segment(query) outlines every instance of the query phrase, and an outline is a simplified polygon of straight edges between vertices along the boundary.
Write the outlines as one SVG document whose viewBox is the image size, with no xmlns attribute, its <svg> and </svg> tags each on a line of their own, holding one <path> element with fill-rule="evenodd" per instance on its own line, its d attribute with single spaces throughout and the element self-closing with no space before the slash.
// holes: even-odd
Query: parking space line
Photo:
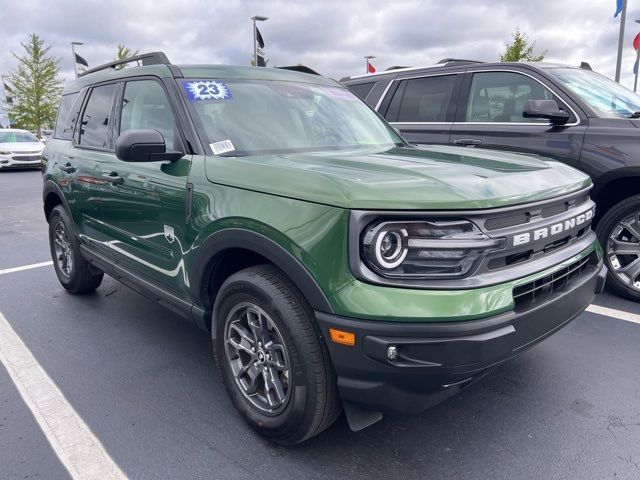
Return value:
<svg viewBox="0 0 640 480">
<path fill-rule="evenodd" d="M 53 265 L 53 261 L 48 261 L 44 262 L 36 263 L 33 264 L 5 269 L 0 269 L 0 275 L 17 272 L 21 271 Z"/>
<path fill-rule="evenodd" d="M 585 309 L 590 312 L 618 319 L 640 324 L 640 315 L 620 310 L 613 309 L 593 304 Z"/>
<path fill-rule="evenodd" d="M 73 479 L 123 479 L 127 478 L 110 456 L 97 438 L 69 403 L 13 329 L 0 311 L 0 362 L 4 365 L 23 400 L 32 413 L 56 454 Z"/>
</svg>

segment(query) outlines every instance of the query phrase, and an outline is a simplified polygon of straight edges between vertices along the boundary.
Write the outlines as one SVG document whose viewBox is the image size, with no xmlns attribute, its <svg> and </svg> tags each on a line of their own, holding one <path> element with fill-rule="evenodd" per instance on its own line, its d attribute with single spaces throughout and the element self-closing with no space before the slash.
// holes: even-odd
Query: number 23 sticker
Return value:
<svg viewBox="0 0 640 480">
<path fill-rule="evenodd" d="M 233 97 L 230 90 L 224 82 L 219 80 L 202 80 L 190 81 L 186 80 L 181 83 L 190 101 L 215 100 L 225 100 L 232 99 Z"/>
</svg>

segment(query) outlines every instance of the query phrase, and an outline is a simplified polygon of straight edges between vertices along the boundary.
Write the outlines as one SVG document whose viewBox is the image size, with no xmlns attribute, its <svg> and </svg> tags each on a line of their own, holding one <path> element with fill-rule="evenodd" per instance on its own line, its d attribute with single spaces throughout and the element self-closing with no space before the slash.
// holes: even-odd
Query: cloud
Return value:
<svg viewBox="0 0 640 480">
<path fill-rule="evenodd" d="M 142 52 L 163 50 L 174 63 L 200 63 L 249 64 L 252 53 L 252 34 L 250 16 L 258 14 L 268 16 L 269 20 L 260 24 L 270 65 L 305 64 L 333 78 L 364 73 L 364 55 L 376 55 L 373 64 L 380 70 L 392 65 L 430 65 L 445 57 L 467 58 L 495 61 L 517 26 L 535 42 L 538 50 L 548 50 L 547 60 L 574 64 L 586 60 L 598 71 L 610 77 L 614 76 L 619 20 L 613 18 L 615 1 L 585 0 L 578 2 L 550 2 L 546 0 L 515 2 L 508 0 L 459 0 L 454 2 L 407 0 L 384 1 L 372 0 L 287 2 L 275 0 L 222 1 L 216 0 L 171 1 L 161 0 L 75 0 L 22 0 L 16 3 L 5 0 L 2 8 L 4 21 L 0 53 L 0 72 L 6 74 L 14 68 L 15 62 L 9 51 L 21 52 L 20 43 L 32 32 L 39 33 L 52 48 L 51 53 L 61 60 L 62 76 L 67 79 L 73 76 L 70 44 L 72 40 L 85 42 L 77 50 L 93 66 L 112 60 L 119 42 Z M 640 8 L 629 8 L 622 71 L 623 85 L 632 86 L 634 56 L 631 41 L 640 28 L 633 20 L 640 17 Z"/>
</svg>

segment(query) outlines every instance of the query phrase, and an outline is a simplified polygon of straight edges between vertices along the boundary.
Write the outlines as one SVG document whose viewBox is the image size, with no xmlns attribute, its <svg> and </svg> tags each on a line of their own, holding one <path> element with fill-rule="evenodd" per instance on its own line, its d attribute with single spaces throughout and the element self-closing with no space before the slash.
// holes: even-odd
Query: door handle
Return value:
<svg viewBox="0 0 640 480">
<path fill-rule="evenodd" d="M 72 166 L 70 162 L 68 162 L 64 165 L 59 166 L 60 170 L 61 170 L 66 173 L 74 173 L 76 170 L 76 168 Z"/>
<path fill-rule="evenodd" d="M 465 138 L 459 138 L 461 139 L 456 139 L 452 142 L 457 145 L 467 146 L 471 146 L 480 145 L 483 141 L 479 139 Z"/>
<path fill-rule="evenodd" d="M 111 173 L 106 173 L 102 175 L 102 178 L 113 185 L 120 185 L 124 183 L 124 178 L 120 176 L 119 176 L 117 172 L 109 172 Z"/>
</svg>

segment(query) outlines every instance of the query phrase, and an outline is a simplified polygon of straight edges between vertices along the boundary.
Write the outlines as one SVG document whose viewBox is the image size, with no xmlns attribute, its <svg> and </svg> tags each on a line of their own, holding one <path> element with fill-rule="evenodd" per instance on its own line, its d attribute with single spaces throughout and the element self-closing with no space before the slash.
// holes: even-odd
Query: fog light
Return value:
<svg viewBox="0 0 640 480">
<path fill-rule="evenodd" d="M 390 360 L 394 360 L 397 358 L 398 354 L 397 347 L 395 346 L 389 346 L 387 350 L 387 358 Z"/>
</svg>

